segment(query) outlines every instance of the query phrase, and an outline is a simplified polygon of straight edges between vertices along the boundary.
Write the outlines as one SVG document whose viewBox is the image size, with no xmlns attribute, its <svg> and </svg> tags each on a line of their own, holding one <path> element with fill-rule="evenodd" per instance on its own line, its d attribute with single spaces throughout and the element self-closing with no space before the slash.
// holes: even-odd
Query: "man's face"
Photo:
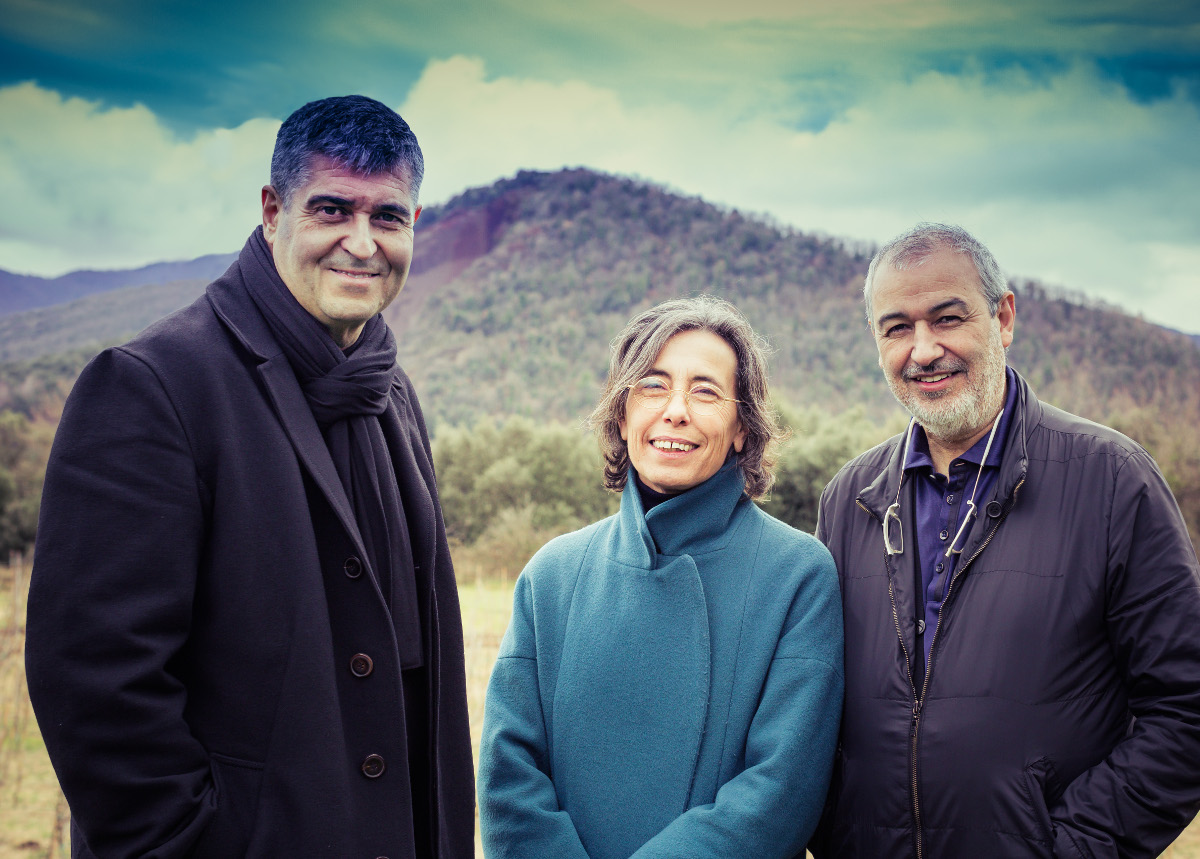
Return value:
<svg viewBox="0 0 1200 859">
<path fill-rule="evenodd" d="M 914 415 L 930 437 L 946 445 L 972 443 L 990 426 L 1003 404 L 1005 385 L 1005 349 L 1012 341 L 1016 305 L 1011 292 L 1001 301 L 996 316 L 990 315 L 977 272 L 969 256 L 947 248 L 937 248 L 918 266 L 899 271 L 890 266 L 881 266 L 874 279 L 872 328 L 879 352 L 879 362 L 891 390 L 902 405 Z"/>
<path fill-rule="evenodd" d="M 404 285 L 412 259 L 414 225 L 420 213 L 405 170 L 363 176 L 344 169 L 323 155 L 312 156 L 310 182 L 294 191 L 290 204 L 285 207 L 272 186 L 262 188 L 264 234 L 280 277 L 304 309 L 325 326 L 344 349 L 356 341 L 365 323 L 392 302 Z"/>
</svg>

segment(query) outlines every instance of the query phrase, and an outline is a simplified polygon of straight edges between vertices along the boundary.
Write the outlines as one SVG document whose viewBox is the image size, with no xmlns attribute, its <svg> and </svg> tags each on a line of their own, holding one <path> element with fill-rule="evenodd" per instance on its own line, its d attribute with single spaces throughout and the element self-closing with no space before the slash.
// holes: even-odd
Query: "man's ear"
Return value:
<svg viewBox="0 0 1200 859">
<path fill-rule="evenodd" d="M 1006 350 L 1013 340 L 1015 323 L 1015 295 L 1009 291 L 1001 300 L 996 312 L 996 316 L 1000 326 L 1000 336 L 1002 345 Z"/>
<path fill-rule="evenodd" d="M 279 216 L 282 210 L 282 202 L 272 185 L 264 185 L 261 193 L 262 201 L 262 223 L 265 239 L 268 245 L 271 246 L 277 229 Z"/>
<path fill-rule="evenodd" d="M 423 207 L 418 206 L 415 211 L 413 219 L 413 223 L 415 224 L 419 218 L 423 210 Z"/>
</svg>

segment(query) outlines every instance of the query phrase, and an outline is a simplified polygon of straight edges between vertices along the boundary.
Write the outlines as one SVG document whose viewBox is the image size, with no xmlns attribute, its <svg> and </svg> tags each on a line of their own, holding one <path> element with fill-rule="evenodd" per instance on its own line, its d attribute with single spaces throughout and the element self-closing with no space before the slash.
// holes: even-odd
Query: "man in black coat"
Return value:
<svg viewBox="0 0 1200 859">
<path fill-rule="evenodd" d="M 164 319 L 125 345 L 104 351 L 85 369 L 67 402 L 48 466 L 28 608 L 27 666 L 30 694 L 48 750 L 71 808 L 73 855 L 83 857 L 363 857 L 466 859 L 473 854 L 473 794 L 460 613 L 422 413 L 409 380 L 396 364 L 396 342 L 379 314 L 403 287 L 410 266 L 423 162 L 416 139 L 403 119 L 381 103 L 351 95 L 307 104 L 282 123 L 262 201 L 263 219 L 234 264 L 194 304 Z"/>
<path fill-rule="evenodd" d="M 1200 809 L 1200 564 L 1177 506 L 1153 459 L 1136 443 L 1114 431 L 1041 403 L 1018 373 L 1006 366 L 1006 349 L 1014 338 L 1015 299 L 988 249 L 960 228 L 925 223 L 882 247 L 871 264 L 863 293 L 881 367 L 894 395 L 914 415 L 907 431 L 852 460 L 834 477 L 821 497 L 817 533 L 837 562 L 843 597 L 846 689 L 841 736 L 826 813 L 812 847 L 816 856 L 957 859 L 964 857 L 1157 857 Z"/>
</svg>

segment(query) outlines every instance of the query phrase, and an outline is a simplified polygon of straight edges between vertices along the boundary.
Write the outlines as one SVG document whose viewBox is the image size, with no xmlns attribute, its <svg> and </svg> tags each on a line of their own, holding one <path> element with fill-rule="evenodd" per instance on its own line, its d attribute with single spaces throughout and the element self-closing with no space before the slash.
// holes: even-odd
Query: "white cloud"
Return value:
<svg viewBox="0 0 1200 859">
<path fill-rule="evenodd" d="M 578 81 L 557 82 L 488 77 L 480 60 L 457 58 L 431 63 L 401 109 L 421 137 L 430 164 L 424 199 L 440 201 L 464 186 L 480 185 L 521 168 L 548 169 L 581 164 L 613 172 L 636 174 L 744 211 L 764 212 L 805 229 L 879 242 L 923 219 L 962 223 L 991 245 L 1007 271 L 1099 297 L 1163 323 L 1200 332 L 1200 308 L 1194 262 L 1200 250 L 1200 210 L 1190 203 L 1200 196 L 1200 168 L 1191 149 L 1200 132 L 1196 107 L 1182 96 L 1141 105 L 1082 65 L 1044 82 L 1020 74 L 947 76 L 935 73 L 879 86 L 821 132 L 797 132 L 765 119 L 741 120 L 669 103 L 645 109 L 624 104 L 609 91 Z"/>
<path fill-rule="evenodd" d="M 0 181 L 11 204 L 0 211 L 0 268 L 49 276 L 84 267 L 113 268 L 236 250 L 260 219 L 259 188 L 266 182 L 277 121 L 255 119 L 237 128 L 206 131 L 186 140 L 177 138 L 146 107 L 106 108 L 80 98 L 62 99 L 58 94 L 28 83 L 0 89 Z"/>
<path fill-rule="evenodd" d="M 918 0 L 840 0 L 836 3 L 817 0 L 746 0 L 732 4 L 724 0 L 622 0 L 628 5 L 648 14 L 682 25 L 701 26 L 750 21 L 783 21 L 802 20 L 808 24 L 895 30 L 897 26 L 913 29 L 927 27 L 952 17 L 954 13 L 952 4 Z"/>
<path fill-rule="evenodd" d="M 961 222 L 991 246 L 1007 272 L 1094 295 L 1171 326 L 1200 333 L 1200 207 L 1200 165 L 1193 154 L 1200 127 L 1196 106 L 1182 96 L 1144 104 L 1130 100 L 1122 89 L 1080 65 L 1048 80 L 980 73 L 952 77 L 935 73 L 878 85 L 819 132 L 797 131 L 766 117 L 731 117 L 715 103 L 698 108 L 641 97 L 636 105 L 586 81 L 489 77 L 481 60 L 457 57 L 430 63 L 399 109 L 417 132 L 428 160 L 423 202 L 440 203 L 466 187 L 483 185 L 521 169 L 552 169 L 576 165 L 640 176 L 742 211 L 763 212 L 798 227 L 857 240 L 882 241 L 920 219 Z M 49 274 L 86 266 L 123 266 L 236 249 L 259 219 L 258 189 L 266 180 L 276 121 L 262 120 L 179 140 L 145 108 L 109 109 L 25 84 L 0 90 L 0 181 L 17 204 L 0 214 L 0 267 Z"/>
</svg>

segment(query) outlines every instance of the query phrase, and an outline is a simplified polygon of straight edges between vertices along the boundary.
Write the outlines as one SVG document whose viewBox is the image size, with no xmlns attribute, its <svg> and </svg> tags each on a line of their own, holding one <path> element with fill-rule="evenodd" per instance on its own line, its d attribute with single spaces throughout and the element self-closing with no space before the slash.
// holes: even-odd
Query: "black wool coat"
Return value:
<svg viewBox="0 0 1200 859">
<path fill-rule="evenodd" d="M 66 405 L 48 466 L 28 608 L 27 666 L 30 694 L 48 750 L 72 811 L 77 856 L 413 858 L 405 724 L 426 721 L 427 792 L 419 801 L 433 808 L 433 822 L 420 820 L 441 859 L 473 856 L 473 782 L 459 605 L 435 484 L 426 427 L 410 381 L 399 372 L 384 419 L 407 443 L 393 457 L 413 548 L 423 639 L 423 698 L 416 712 L 405 712 L 395 627 L 363 552 L 350 504 L 297 379 L 246 292 L 237 262 L 198 301 L 156 324 L 130 343 L 101 353 L 82 373 Z"/>
</svg>

